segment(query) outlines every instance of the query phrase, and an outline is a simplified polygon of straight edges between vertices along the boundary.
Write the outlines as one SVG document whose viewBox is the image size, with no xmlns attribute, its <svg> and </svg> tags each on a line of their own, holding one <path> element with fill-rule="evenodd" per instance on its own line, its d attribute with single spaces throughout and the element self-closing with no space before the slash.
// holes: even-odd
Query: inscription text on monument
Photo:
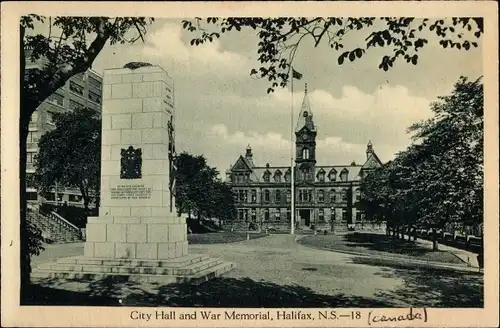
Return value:
<svg viewBox="0 0 500 328">
<path fill-rule="evenodd" d="M 143 185 L 119 185 L 115 188 L 111 188 L 110 193 L 111 191 L 111 199 L 151 199 L 151 188 Z"/>
</svg>

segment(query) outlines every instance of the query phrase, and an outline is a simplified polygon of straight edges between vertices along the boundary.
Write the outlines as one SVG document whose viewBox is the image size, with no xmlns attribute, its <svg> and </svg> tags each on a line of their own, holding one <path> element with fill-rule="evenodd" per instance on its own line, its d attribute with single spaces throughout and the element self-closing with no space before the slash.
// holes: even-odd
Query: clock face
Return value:
<svg viewBox="0 0 500 328">
<path fill-rule="evenodd" d="M 308 136 L 307 132 L 306 134 L 305 132 L 302 136 L 303 141 L 304 140 L 307 140 Z"/>
<path fill-rule="evenodd" d="M 376 163 L 373 161 L 372 160 L 369 164 L 369 165 L 371 168 L 375 168 L 376 167 Z"/>
</svg>

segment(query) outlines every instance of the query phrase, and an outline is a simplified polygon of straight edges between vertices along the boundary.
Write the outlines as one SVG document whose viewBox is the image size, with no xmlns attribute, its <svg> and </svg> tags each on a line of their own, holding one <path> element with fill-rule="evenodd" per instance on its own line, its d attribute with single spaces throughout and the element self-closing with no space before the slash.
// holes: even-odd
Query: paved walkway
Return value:
<svg viewBox="0 0 500 328">
<path fill-rule="evenodd" d="M 479 267 L 477 259 L 477 254 L 469 251 L 456 248 L 442 244 L 439 244 L 439 249 L 443 251 L 447 251 L 453 254 L 472 267 L 476 268 L 480 268 Z M 417 238 L 417 243 L 427 248 L 432 248 L 433 243 L 431 241 L 419 238 Z"/>
<path fill-rule="evenodd" d="M 203 289 L 207 293 L 213 291 L 237 300 L 243 297 L 254 298 L 254 303 L 265 302 L 262 298 L 273 297 L 277 307 L 284 298 L 295 300 L 304 299 L 300 305 L 304 306 L 319 299 L 325 304 L 343 306 L 362 307 L 367 306 L 442 307 L 446 306 L 459 307 L 482 306 L 482 275 L 475 273 L 420 267 L 395 267 L 369 262 L 358 256 L 314 249 L 297 244 L 293 235 L 273 235 L 266 237 L 229 244 L 189 245 L 190 253 L 206 254 L 236 263 L 237 268 L 223 276 L 227 283 L 210 286 L 211 282 L 206 283 L 207 287 Z M 57 257 L 83 255 L 83 244 L 66 244 L 64 245 L 49 245 L 41 255 L 33 259 L 33 264 L 41 263 L 53 260 Z M 221 288 L 225 290 L 214 291 Z"/>
</svg>

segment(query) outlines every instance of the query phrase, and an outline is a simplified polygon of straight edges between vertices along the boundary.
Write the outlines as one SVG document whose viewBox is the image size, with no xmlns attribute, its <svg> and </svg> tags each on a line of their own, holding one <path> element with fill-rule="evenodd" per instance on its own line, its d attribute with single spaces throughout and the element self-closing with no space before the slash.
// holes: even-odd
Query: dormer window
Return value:
<svg viewBox="0 0 500 328">
<path fill-rule="evenodd" d="M 330 181 L 336 181 L 336 177 L 337 173 L 336 171 L 332 169 L 329 173 L 329 177 Z"/>
<path fill-rule="evenodd" d="M 276 183 L 280 183 L 281 182 L 281 178 L 282 174 L 281 171 L 278 170 L 275 174 L 274 177 L 274 179 Z"/>
<path fill-rule="evenodd" d="M 270 174 L 269 172 L 265 172 L 263 176 L 264 181 L 266 182 L 270 182 Z"/>
<path fill-rule="evenodd" d="M 285 182 L 290 182 L 291 180 L 290 178 L 291 174 L 289 169 L 285 174 L 284 179 L 285 177 Z"/>
<path fill-rule="evenodd" d="M 344 168 L 341 173 L 340 176 L 341 181 L 348 181 L 348 170 Z"/>
<path fill-rule="evenodd" d="M 324 182 L 325 180 L 325 173 L 324 171 L 320 171 L 318 174 L 318 181 L 320 182 Z"/>
</svg>

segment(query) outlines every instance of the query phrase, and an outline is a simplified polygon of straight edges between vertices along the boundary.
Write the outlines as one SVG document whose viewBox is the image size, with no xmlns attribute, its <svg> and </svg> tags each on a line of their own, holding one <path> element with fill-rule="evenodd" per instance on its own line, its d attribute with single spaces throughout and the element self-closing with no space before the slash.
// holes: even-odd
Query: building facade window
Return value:
<svg viewBox="0 0 500 328">
<path fill-rule="evenodd" d="M 290 176 L 291 176 L 290 170 L 289 172 L 288 170 L 285 174 L 284 178 L 285 180 L 285 182 L 291 182 Z"/>
<path fill-rule="evenodd" d="M 38 133 L 34 131 L 30 131 L 29 133 L 28 131 L 28 137 L 27 142 L 30 143 L 38 143 L 39 140 Z"/>
<path fill-rule="evenodd" d="M 299 190 L 299 200 L 302 202 L 308 202 L 312 201 L 312 191 L 310 190 Z"/>
<path fill-rule="evenodd" d="M 247 202 L 247 197 L 248 193 L 247 190 L 239 190 L 238 194 L 238 198 L 240 202 Z"/>
<path fill-rule="evenodd" d="M 286 212 L 287 214 L 286 213 L 287 217 L 287 221 L 290 222 L 291 220 L 291 210 L 288 208 Z"/>
<path fill-rule="evenodd" d="M 27 173 L 26 176 L 26 187 L 29 188 L 33 188 L 37 187 L 35 185 L 34 174 L 32 173 Z"/>
<path fill-rule="evenodd" d="M 252 222 L 256 222 L 256 210 L 257 209 L 253 208 L 251 210 L 251 218 Z"/>
<path fill-rule="evenodd" d="M 307 160 L 308 158 L 309 160 L 309 149 L 307 148 L 303 148 L 302 151 L 302 158 Z"/>
<path fill-rule="evenodd" d="M 94 78 L 91 76 L 89 76 L 88 79 L 88 83 L 92 86 L 96 88 L 101 89 L 101 87 L 102 83 L 98 80 Z"/>
<path fill-rule="evenodd" d="M 333 223 L 335 221 L 336 217 L 336 210 L 333 206 L 331 209 L 330 215 L 330 219 Z"/>
<path fill-rule="evenodd" d="M 265 191 L 264 189 L 264 202 L 269 202 L 270 200 L 270 192 L 267 188 Z"/>
<path fill-rule="evenodd" d="M 348 197 L 347 198 L 348 194 L 348 189 L 346 188 L 345 187 L 342 191 L 342 201 L 345 202 L 346 202 Z"/>
<path fill-rule="evenodd" d="M 264 209 L 264 219 L 265 221 L 269 221 L 269 209 L 265 208 L 267 209 Z"/>
<path fill-rule="evenodd" d="M 320 172 L 318 175 L 318 178 L 319 182 L 324 182 L 325 180 L 325 174 L 324 172 Z"/>
<path fill-rule="evenodd" d="M 70 81 L 69 89 L 73 92 L 77 94 L 82 95 L 84 94 L 84 87 L 78 84 L 73 81 Z"/>
<path fill-rule="evenodd" d="M 357 188 L 356 191 L 356 201 L 360 201 L 361 199 L 361 193 L 359 188 Z"/>
<path fill-rule="evenodd" d="M 277 172 L 274 177 L 275 182 L 277 183 L 281 183 L 281 172 Z"/>
<path fill-rule="evenodd" d="M 318 210 L 318 217 L 320 222 L 324 222 L 325 221 L 324 214 L 324 210 L 325 209 L 321 208 L 319 209 Z"/>
<path fill-rule="evenodd" d="M 289 203 L 291 202 L 291 190 L 287 190 L 286 193 L 286 202 Z"/>
<path fill-rule="evenodd" d="M 72 110 L 76 110 L 84 107 L 83 105 L 76 101 L 72 99 L 70 99 L 69 102 L 69 108 Z"/>
<path fill-rule="evenodd" d="M 252 191 L 251 189 L 251 201 L 252 203 L 256 203 L 257 201 L 257 192 L 254 188 Z"/>
<path fill-rule="evenodd" d="M 97 94 L 97 93 L 90 91 L 89 90 L 88 97 L 89 99 L 94 102 L 98 104 L 102 103 L 101 102 L 101 98 L 100 95 Z"/>
<path fill-rule="evenodd" d="M 330 181 L 336 181 L 336 176 L 337 174 L 335 170 L 331 170 L 329 174 L 329 177 Z"/>
<path fill-rule="evenodd" d="M 358 222 L 362 221 L 363 217 L 362 219 L 362 213 L 360 212 L 356 212 L 356 221 Z"/>
<path fill-rule="evenodd" d="M 336 193 L 334 189 L 331 189 L 330 192 L 330 202 L 332 203 L 336 202 Z"/>
<path fill-rule="evenodd" d="M 280 190 L 276 190 L 275 193 L 275 203 L 279 204 L 281 200 L 281 192 Z"/>
<path fill-rule="evenodd" d="M 266 172 L 265 174 L 264 172 L 263 178 L 265 182 L 270 182 L 270 174 Z"/>
<path fill-rule="evenodd" d="M 27 163 L 34 163 L 36 154 L 32 152 L 28 152 L 27 155 Z"/>
<path fill-rule="evenodd" d="M 320 189 L 319 191 L 318 189 L 318 202 L 324 202 L 324 190 Z"/>
<path fill-rule="evenodd" d="M 348 220 L 347 209 L 343 208 L 345 209 L 342 209 L 342 221 L 346 221 Z"/>
<path fill-rule="evenodd" d="M 341 181 L 348 181 L 348 171 L 349 170 L 345 169 L 341 171 L 340 177 Z"/>
<path fill-rule="evenodd" d="M 64 96 L 60 94 L 56 93 L 54 93 L 50 95 L 47 100 L 52 103 L 57 105 L 62 106 L 64 105 Z"/>
<path fill-rule="evenodd" d="M 55 117 L 54 113 L 50 112 L 46 112 L 47 121 L 46 119 L 47 124 L 52 125 L 56 124 L 55 123 Z"/>
<path fill-rule="evenodd" d="M 275 215 L 275 219 L 276 221 L 280 221 L 281 219 L 281 213 L 279 208 L 276 208 Z"/>
</svg>

